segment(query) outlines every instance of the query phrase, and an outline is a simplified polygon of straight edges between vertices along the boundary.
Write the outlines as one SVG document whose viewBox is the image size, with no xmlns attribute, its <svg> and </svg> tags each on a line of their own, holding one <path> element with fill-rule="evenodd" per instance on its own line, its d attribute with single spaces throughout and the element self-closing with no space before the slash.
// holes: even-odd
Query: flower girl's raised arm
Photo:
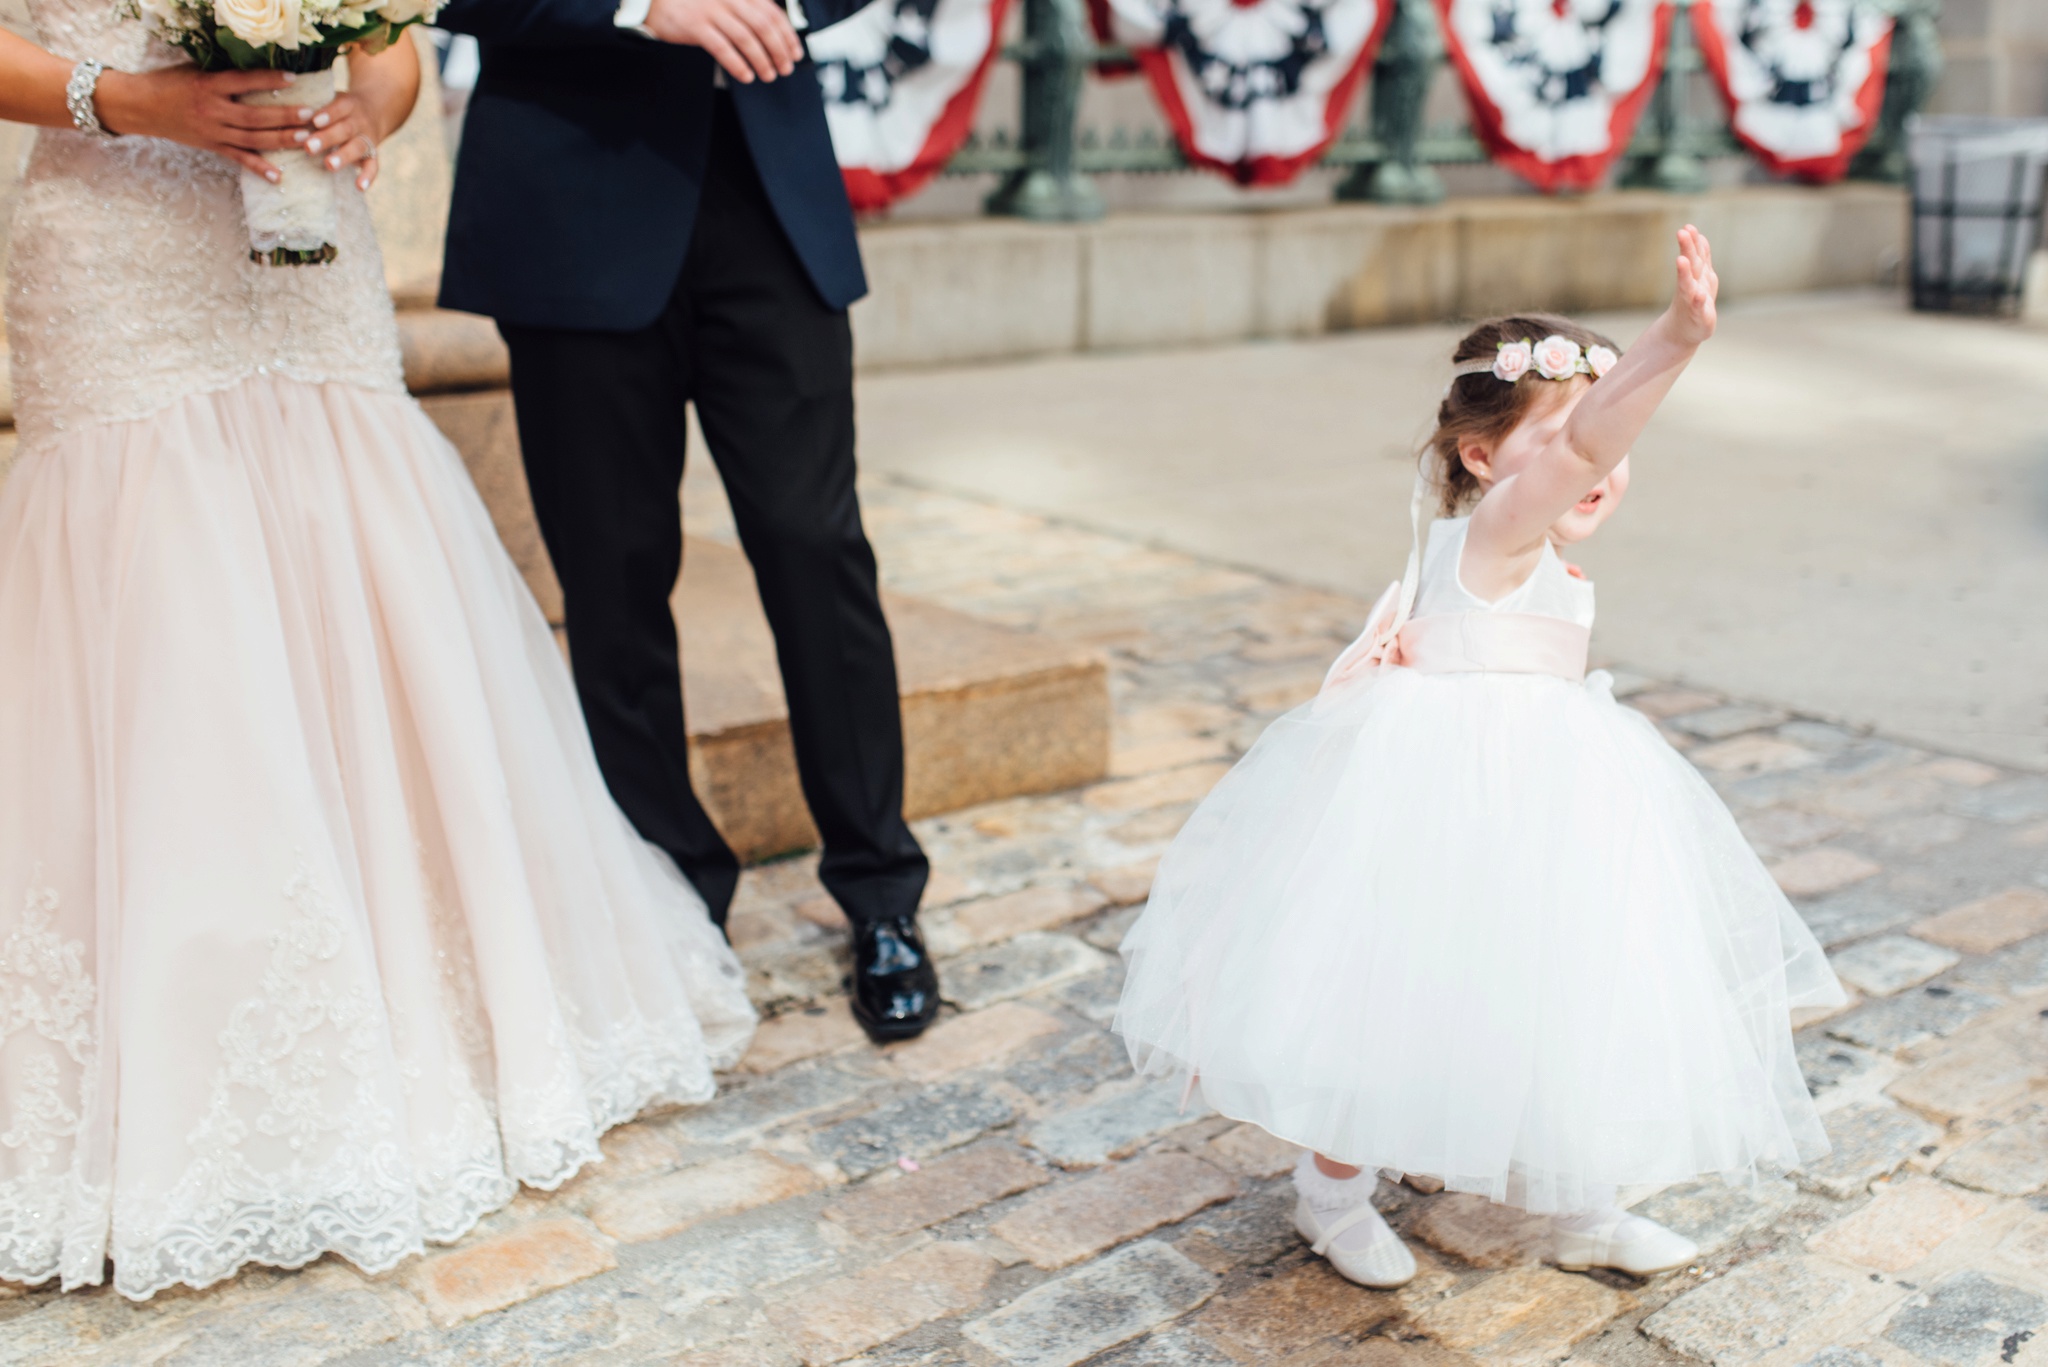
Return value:
<svg viewBox="0 0 2048 1367">
<path fill-rule="evenodd" d="M 1551 527 L 1618 468 L 1699 346 L 1715 332 L 1718 283 L 1707 238 L 1690 224 L 1679 232 L 1673 302 L 1608 373 L 1591 383 L 1580 400 L 1558 416 L 1533 456 L 1511 470 L 1503 467 L 1473 515 L 1467 555 L 1515 562 L 1538 553 Z"/>
</svg>

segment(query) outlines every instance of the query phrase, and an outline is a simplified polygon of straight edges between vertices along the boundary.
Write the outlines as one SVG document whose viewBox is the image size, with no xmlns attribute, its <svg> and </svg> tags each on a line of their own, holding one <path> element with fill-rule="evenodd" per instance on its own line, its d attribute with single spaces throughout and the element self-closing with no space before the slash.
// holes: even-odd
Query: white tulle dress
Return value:
<svg viewBox="0 0 2048 1367">
<path fill-rule="evenodd" d="M 341 256 L 332 266 L 275 269 L 250 263 L 234 167 L 210 154 L 151 140 L 41 133 L 15 220 L 7 309 L 20 454 L 0 493 L 0 1280 L 78 1286 L 112 1278 L 125 1296 L 219 1280 L 249 1261 L 292 1267 L 333 1251 L 374 1272 L 463 1231 L 526 1183 L 551 1188 L 597 1156 L 600 1132 L 654 1103 L 705 1100 L 754 1024 L 740 968 L 685 880 L 629 828 L 604 788 L 563 661 L 452 449 L 404 390 L 392 313 L 363 199 L 344 181 Z M 31 0 L 42 39 L 61 54 L 132 70 L 180 61 L 104 0 Z"/>
<path fill-rule="evenodd" d="M 1706 782 L 1636 713 L 1615 702 L 1607 675 L 1583 676 L 1594 594 L 1547 548 L 1533 576 L 1506 598 L 1485 604 L 1458 577 L 1467 521 L 1435 523 L 1402 647 L 1416 666 L 1334 671 L 1321 697 L 1275 722 L 1194 814 L 1162 862 L 1148 906 L 1122 943 L 1129 974 L 1115 1022 L 1142 1073 L 1195 1078 L 1210 1106 L 1344 1162 L 1442 1178 L 1447 1186 L 1544 1213 L 1598 1208 L 1627 1185 L 1789 1168 L 1828 1149 L 1793 1053 L 1789 1008 L 1842 1000 L 1823 954 Z"/>
</svg>

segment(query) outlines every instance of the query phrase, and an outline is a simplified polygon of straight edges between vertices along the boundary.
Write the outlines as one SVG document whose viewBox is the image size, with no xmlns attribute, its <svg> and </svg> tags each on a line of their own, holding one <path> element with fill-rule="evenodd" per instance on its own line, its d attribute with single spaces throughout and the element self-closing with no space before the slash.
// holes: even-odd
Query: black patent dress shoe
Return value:
<svg viewBox="0 0 2048 1367">
<path fill-rule="evenodd" d="M 850 988 L 852 1014 L 871 1039 L 879 1043 L 909 1039 L 922 1033 L 935 1017 L 940 1003 L 937 976 L 913 918 L 886 919 L 854 928 L 853 965 Z"/>
</svg>

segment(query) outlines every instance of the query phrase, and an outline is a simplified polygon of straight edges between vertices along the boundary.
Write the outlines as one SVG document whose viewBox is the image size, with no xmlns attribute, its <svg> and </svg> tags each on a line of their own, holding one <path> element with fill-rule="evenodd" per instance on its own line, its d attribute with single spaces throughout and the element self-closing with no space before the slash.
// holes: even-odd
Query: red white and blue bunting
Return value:
<svg viewBox="0 0 2048 1367">
<path fill-rule="evenodd" d="M 806 40 L 823 88 L 828 124 L 851 202 L 857 211 L 874 212 L 918 190 L 945 165 L 970 132 L 986 75 L 995 56 L 1010 0 L 876 0 L 854 15 Z"/>
<path fill-rule="evenodd" d="M 1189 162 L 1224 173 L 1244 185 L 1274 185 L 1291 181 L 1318 158 L 1340 132 L 1392 14 L 1394 0 L 1090 0 L 1099 37 L 1132 47 Z"/>
<path fill-rule="evenodd" d="M 1672 6 L 1659 0 L 1437 0 L 1449 52 L 1468 95 L 1474 133 L 1495 161 L 1545 191 L 1594 188 L 1627 145 L 1660 74 L 1672 19 Z"/>
<path fill-rule="evenodd" d="M 1702 55 L 1729 106 L 1734 135 L 1772 172 L 1816 182 L 1839 180 L 1873 131 L 1883 96 L 1893 20 L 1865 0 L 1712 0 L 1693 6 L 1694 25 Z"/>
</svg>

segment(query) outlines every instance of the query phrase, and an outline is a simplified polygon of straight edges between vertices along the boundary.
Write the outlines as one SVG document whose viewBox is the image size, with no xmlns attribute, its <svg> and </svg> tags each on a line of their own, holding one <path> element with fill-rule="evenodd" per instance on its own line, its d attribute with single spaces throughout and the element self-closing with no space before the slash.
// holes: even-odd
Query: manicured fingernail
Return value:
<svg viewBox="0 0 2048 1367">
<path fill-rule="evenodd" d="M 331 116 L 323 112 L 314 117 L 312 121 L 314 126 L 322 128 L 326 127 L 331 121 Z"/>
<path fill-rule="evenodd" d="M 327 160 L 327 165 L 330 170 L 338 169 L 340 165 L 339 157 L 337 156 L 330 156 Z"/>
<path fill-rule="evenodd" d="M 318 152 L 322 146 L 322 142 L 320 138 L 316 137 L 310 137 L 306 143 L 308 152 Z"/>
<path fill-rule="evenodd" d="M 307 142 L 309 138 L 309 134 L 303 130 L 297 130 L 292 135 L 294 142 Z"/>
<path fill-rule="evenodd" d="M 314 111 L 308 107 L 306 108 L 301 108 L 296 111 L 296 116 L 299 120 L 304 121 L 311 119 Z"/>
<path fill-rule="evenodd" d="M 288 85 L 296 82 L 296 74 L 291 72 L 283 72 L 284 81 Z"/>
<path fill-rule="evenodd" d="M 280 173 L 275 170 L 271 170 L 264 173 L 266 179 L 275 184 L 280 179 Z"/>
</svg>

